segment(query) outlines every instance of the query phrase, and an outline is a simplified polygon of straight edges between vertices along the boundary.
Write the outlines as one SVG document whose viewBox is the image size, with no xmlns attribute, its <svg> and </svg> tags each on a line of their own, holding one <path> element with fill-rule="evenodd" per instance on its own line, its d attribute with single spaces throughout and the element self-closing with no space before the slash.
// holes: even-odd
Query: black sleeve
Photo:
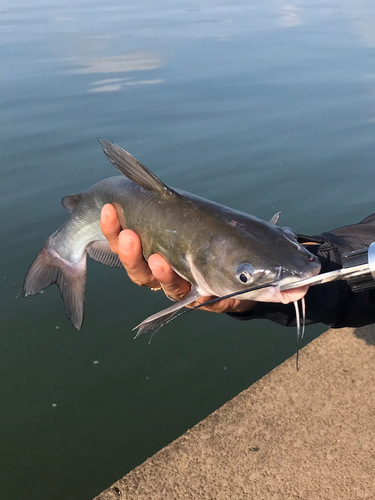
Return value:
<svg viewBox="0 0 375 500">
<path fill-rule="evenodd" d="M 357 293 L 353 293 L 346 281 L 337 281 L 311 287 L 305 296 L 306 304 L 306 324 L 323 323 L 331 327 L 357 327 L 375 323 L 375 289 L 370 289 Z M 311 252 L 318 256 L 322 264 L 321 274 L 342 267 L 341 257 L 343 253 L 366 248 L 375 240 L 375 213 L 356 224 L 342 227 L 317 236 L 309 236 L 299 235 L 299 241 L 305 245 Z M 285 326 L 296 326 L 294 304 L 263 303 L 259 301 L 254 309 L 242 314 L 230 313 L 231 317 L 241 320 L 258 319 L 267 319 Z"/>
</svg>

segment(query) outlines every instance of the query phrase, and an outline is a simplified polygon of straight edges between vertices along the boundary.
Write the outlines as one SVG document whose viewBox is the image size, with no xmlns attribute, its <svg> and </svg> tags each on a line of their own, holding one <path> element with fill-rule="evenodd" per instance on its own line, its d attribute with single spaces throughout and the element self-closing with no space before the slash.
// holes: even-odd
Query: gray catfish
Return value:
<svg viewBox="0 0 375 500">
<path fill-rule="evenodd" d="M 319 273 L 321 264 L 317 258 L 298 243 L 295 233 L 290 229 L 275 226 L 279 215 L 274 216 L 270 223 L 249 215 L 180 190 L 168 187 L 149 170 L 122 148 L 103 139 L 98 139 L 109 161 L 124 175 L 105 179 L 80 194 L 65 196 L 62 200 L 63 207 L 71 213 L 69 220 L 48 238 L 43 248 L 29 269 L 24 284 L 24 296 L 34 295 L 55 282 L 59 288 L 64 302 L 67 316 L 78 330 L 82 327 L 84 312 L 84 293 L 86 277 L 86 260 L 87 254 L 93 259 L 111 267 L 123 267 L 117 255 L 113 254 L 100 228 L 100 216 L 102 207 L 109 202 L 115 205 L 122 227 L 134 230 L 140 236 L 144 256 L 146 260 L 154 253 L 160 253 L 178 274 L 191 283 L 191 290 L 188 295 L 168 308 L 148 318 L 139 325 L 139 332 L 155 329 L 166 323 L 182 308 L 202 296 L 222 297 L 230 294 L 241 293 L 237 298 L 276 302 L 288 302 L 288 291 L 280 292 L 279 285 L 311 277 Z"/>
</svg>

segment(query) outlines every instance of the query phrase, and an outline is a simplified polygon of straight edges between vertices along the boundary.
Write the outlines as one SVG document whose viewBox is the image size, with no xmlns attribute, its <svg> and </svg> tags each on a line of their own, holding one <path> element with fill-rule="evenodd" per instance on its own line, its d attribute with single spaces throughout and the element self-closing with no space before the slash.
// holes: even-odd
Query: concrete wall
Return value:
<svg viewBox="0 0 375 500">
<path fill-rule="evenodd" d="M 295 357 L 291 358 L 128 474 L 98 496 L 95 500 L 223 499 L 307 499 L 338 500 L 375 499 L 375 328 L 371 326 L 359 330 L 348 329 L 330 330 L 301 350 L 299 372 L 295 368 Z"/>
</svg>

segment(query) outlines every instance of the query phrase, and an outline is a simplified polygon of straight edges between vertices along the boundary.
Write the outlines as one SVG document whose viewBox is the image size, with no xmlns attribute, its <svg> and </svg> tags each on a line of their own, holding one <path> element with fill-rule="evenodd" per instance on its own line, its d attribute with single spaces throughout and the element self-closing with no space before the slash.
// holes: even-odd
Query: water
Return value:
<svg viewBox="0 0 375 500">
<path fill-rule="evenodd" d="M 89 262 L 84 329 L 77 333 L 66 319 L 56 287 L 34 298 L 20 298 L 24 274 L 45 240 L 67 217 L 59 202 L 62 196 L 80 191 L 101 179 L 115 174 L 96 141 L 97 135 L 119 143 L 159 175 L 163 181 L 269 220 L 275 212 L 282 210 L 282 223 L 308 235 L 357 221 L 374 211 L 373 179 L 375 119 L 374 4 L 370 1 L 231 1 L 127 1 L 50 1 L 3 0 L 0 5 L 0 103 L 1 345 L 0 354 L 1 446 L 0 489 L 5 499 L 90 499 L 295 352 L 295 332 L 266 322 L 236 322 L 230 318 L 196 311 L 165 327 L 148 346 L 148 337 L 133 340 L 132 327 L 145 317 L 169 304 L 163 296 L 132 285 L 124 273 Z M 321 324 L 307 329 L 306 342 L 325 329 Z"/>
</svg>

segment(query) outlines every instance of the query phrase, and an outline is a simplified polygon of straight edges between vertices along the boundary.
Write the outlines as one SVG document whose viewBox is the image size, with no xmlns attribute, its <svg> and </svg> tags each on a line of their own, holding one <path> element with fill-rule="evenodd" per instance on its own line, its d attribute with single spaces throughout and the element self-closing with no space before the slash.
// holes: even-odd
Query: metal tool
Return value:
<svg viewBox="0 0 375 500">
<path fill-rule="evenodd" d="M 317 275 L 313 277 L 280 286 L 280 290 L 287 290 L 297 288 L 306 285 L 317 285 L 338 280 L 347 280 L 353 292 L 360 292 L 369 288 L 375 288 L 375 241 L 367 248 L 351 252 L 342 254 L 343 268 Z"/>
</svg>

